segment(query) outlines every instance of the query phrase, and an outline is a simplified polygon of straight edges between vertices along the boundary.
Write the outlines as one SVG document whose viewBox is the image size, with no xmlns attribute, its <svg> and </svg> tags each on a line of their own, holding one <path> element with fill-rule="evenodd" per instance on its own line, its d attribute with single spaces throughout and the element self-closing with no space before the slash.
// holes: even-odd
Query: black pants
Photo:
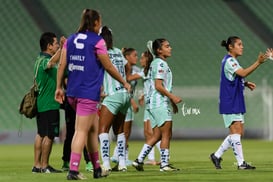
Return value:
<svg viewBox="0 0 273 182">
<path fill-rule="evenodd" d="M 76 114 L 74 110 L 70 105 L 66 99 L 63 106 L 65 111 L 66 132 L 66 136 L 64 141 L 63 150 L 63 155 L 62 160 L 67 162 L 70 161 L 71 147 L 71 145 L 73 137 L 75 130 L 75 124 Z M 84 154 L 84 158 L 87 164 L 90 161 L 86 147 L 84 147 L 83 154 Z"/>
</svg>

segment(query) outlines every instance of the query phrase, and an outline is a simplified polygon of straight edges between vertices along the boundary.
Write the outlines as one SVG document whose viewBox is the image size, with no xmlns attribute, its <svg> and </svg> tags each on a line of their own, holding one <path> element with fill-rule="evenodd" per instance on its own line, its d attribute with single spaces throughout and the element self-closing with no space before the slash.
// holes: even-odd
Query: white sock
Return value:
<svg viewBox="0 0 273 182">
<path fill-rule="evenodd" d="M 125 145 L 126 142 L 125 135 L 124 133 L 121 133 L 117 135 L 117 143 L 118 157 L 119 165 L 122 166 L 126 166 Z"/>
<path fill-rule="evenodd" d="M 228 150 L 231 146 L 231 137 L 229 134 L 224 140 L 218 149 L 215 153 L 214 155 L 218 158 L 220 158 L 226 150 Z"/>
<path fill-rule="evenodd" d="M 241 135 L 237 134 L 233 134 L 231 135 L 230 135 L 232 143 L 231 142 L 231 146 L 232 146 L 235 157 L 239 166 L 243 164 L 244 160 L 243 152 L 242 148 L 241 139 Z"/>
<path fill-rule="evenodd" d="M 125 154 L 126 158 L 124 159 L 129 160 L 129 146 L 125 147 L 126 149 L 125 150 Z"/>
<path fill-rule="evenodd" d="M 117 144 L 114 149 L 114 151 L 112 157 L 116 160 L 118 160 L 118 152 L 117 147 L 118 149 Z"/>
<path fill-rule="evenodd" d="M 169 165 L 169 149 L 161 149 L 160 155 L 161 161 L 161 166 L 164 166 Z"/>
<path fill-rule="evenodd" d="M 161 149 L 160 148 L 161 140 L 157 142 L 156 145 L 157 148 L 159 152 L 159 154 Z"/>
<path fill-rule="evenodd" d="M 109 154 L 110 156 L 110 149 L 109 134 L 107 133 L 101 133 L 99 136 L 100 143 L 101 159 L 102 157 L 103 166 L 106 168 L 111 168 L 110 163 Z"/>
<path fill-rule="evenodd" d="M 155 148 L 154 146 L 148 155 L 148 158 L 147 156 L 148 160 L 153 161 L 155 160 L 155 153 L 154 148 Z"/>
<path fill-rule="evenodd" d="M 139 152 L 138 160 L 139 162 L 143 162 L 145 158 L 149 153 L 152 149 L 152 146 L 145 144 L 144 144 L 142 149 L 140 153 Z"/>
</svg>

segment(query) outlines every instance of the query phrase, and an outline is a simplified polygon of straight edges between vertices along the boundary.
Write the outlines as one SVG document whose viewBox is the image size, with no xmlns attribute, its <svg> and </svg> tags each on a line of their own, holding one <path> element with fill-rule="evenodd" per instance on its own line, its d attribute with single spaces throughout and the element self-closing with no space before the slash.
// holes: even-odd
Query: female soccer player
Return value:
<svg viewBox="0 0 273 182">
<path fill-rule="evenodd" d="M 148 71 L 151 63 L 153 59 L 153 57 L 151 53 L 148 52 L 150 51 L 146 51 L 142 53 L 140 60 L 140 64 L 143 69 L 141 71 L 131 75 L 128 75 L 127 80 L 129 81 L 138 79 L 142 78 L 143 80 L 144 86 L 143 90 L 144 92 L 139 98 L 139 103 L 142 107 L 143 106 L 145 105 L 144 114 L 144 132 L 145 142 L 147 142 L 153 135 L 153 131 L 151 127 L 151 124 L 147 108 L 146 107 L 145 101 L 148 95 L 147 90 L 148 92 L 149 86 Z M 147 158 L 148 159 L 145 163 L 145 164 L 156 165 L 160 163 L 161 162 L 156 162 L 155 157 L 154 146 L 148 155 Z M 160 153 L 160 141 L 156 143 L 156 146 L 159 150 Z"/>
<path fill-rule="evenodd" d="M 243 151 L 241 141 L 241 136 L 243 136 L 244 128 L 244 113 L 246 112 L 244 96 L 244 87 L 248 87 L 250 90 L 254 90 L 257 87 L 254 83 L 244 80 L 244 78 L 251 74 L 255 70 L 263 63 L 265 62 L 268 53 L 266 54 L 260 53 L 256 61 L 252 65 L 245 69 L 241 67 L 239 63 L 237 58 L 243 55 L 243 42 L 238 36 L 232 36 L 227 39 L 221 42 L 221 46 L 225 47 L 228 53 L 224 57 L 222 61 L 221 69 L 220 86 L 219 107 L 219 111 L 222 115 L 224 120 L 225 127 L 229 129 L 229 134 L 224 140 L 216 152 L 211 154 L 210 158 L 214 165 L 216 169 L 222 169 L 220 164 L 222 159 L 221 157 L 225 151 L 231 147 L 238 164 L 238 168 L 243 170 L 248 169 L 255 169 L 255 167 L 250 165 L 246 163 L 243 155 Z"/>
<path fill-rule="evenodd" d="M 177 96 L 172 93 L 172 73 L 167 63 L 167 58 L 171 56 L 171 48 L 169 42 L 165 39 L 157 39 L 151 43 L 148 42 L 148 47 L 152 52 L 155 56 L 155 58 L 152 62 L 150 66 L 148 74 L 149 80 L 149 88 L 146 101 L 147 107 L 148 112 L 150 116 L 151 123 L 153 130 L 153 137 L 149 140 L 144 145 L 137 159 L 133 163 L 133 167 L 140 171 L 143 171 L 143 162 L 145 158 L 151 150 L 156 143 L 161 140 L 160 149 L 161 147 L 160 156 L 161 158 L 160 171 L 176 171 L 180 169 L 172 167 L 169 163 L 169 153 L 170 141 L 172 134 L 172 115 L 169 106 L 169 102 L 173 107 L 173 112 L 176 113 L 178 112 L 177 104 L 181 102 L 181 98 Z"/>
<path fill-rule="evenodd" d="M 94 168 L 93 173 L 93 178 L 100 178 L 108 175 L 108 172 L 101 169 L 99 161 L 98 146 L 98 128 L 97 107 L 100 100 L 100 92 L 105 70 L 113 76 L 117 81 L 121 83 L 121 86 L 130 91 L 130 85 L 120 74 L 112 64 L 110 60 L 105 46 L 105 42 L 102 37 L 98 35 L 101 25 L 101 16 L 96 10 L 84 9 L 83 11 L 79 28 L 77 32 L 69 37 L 62 50 L 60 63 L 57 76 L 57 85 L 55 95 L 55 100 L 62 104 L 65 96 L 62 85 L 65 69 L 68 68 L 68 72 L 67 93 L 68 101 L 76 111 L 75 133 L 74 134 L 71 147 L 70 168 L 67 178 L 69 180 L 78 180 L 86 178 L 79 173 L 79 166 L 81 159 L 81 154 L 87 141 L 88 152 Z"/>
<path fill-rule="evenodd" d="M 127 170 L 125 158 L 125 145 L 124 122 L 126 113 L 130 105 L 130 95 L 124 87 L 124 86 L 113 77 L 106 72 L 104 76 L 103 87 L 104 95 L 106 96 L 103 100 L 100 112 L 99 123 L 99 135 L 101 156 L 103 163 L 103 168 L 107 171 L 111 171 L 110 160 L 110 150 L 109 131 L 112 124 L 113 124 L 113 130 L 115 135 L 117 135 L 118 151 L 118 159 L 119 163 L 118 170 L 121 171 L 125 171 Z M 125 67 L 127 67 L 127 61 L 124 57 L 120 49 L 113 46 L 113 39 L 111 30 L 108 27 L 104 26 L 101 31 L 101 35 L 105 41 L 107 47 L 108 53 L 112 63 L 116 69 L 121 74 L 124 79 L 126 79 L 126 72 Z"/>
<path fill-rule="evenodd" d="M 132 123 L 134 119 L 134 113 L 137 113 L 139 109 L 138 105 L 134 99 L 135 90 L 137 85 L 137 80 L 132 80 L 129 82 L 131 85 L 131 90 L 132 98 L 130 99 L 131 105 L 128 109 L 126 115 L 124 125 L 124 131 L 126 143 L 125 155 L 126 157 L 126 164 L 127 166 L 132 165 L 132 161 L 130 160 L 129 159 L 129 146 L 128 141 L 131 134 L 132 124 Z M 140 68 L 136 66 L 138 58 L 137 53 L 137 51 L 133 48 L 122 48 L 122 52 L 124 56 L 124 57 L 128 62 L 127 61 L 127 66 L 129 70 L 127 74 L 127 76 L 140 72 Z M 113 162 L 118 162 L 118 154 L 117 145 L 114 150 L 113 157 L 112 155 L 111 159 Z M 112 169 L 113 171 L 117 170 L 118 165 Z"/>
</svg>

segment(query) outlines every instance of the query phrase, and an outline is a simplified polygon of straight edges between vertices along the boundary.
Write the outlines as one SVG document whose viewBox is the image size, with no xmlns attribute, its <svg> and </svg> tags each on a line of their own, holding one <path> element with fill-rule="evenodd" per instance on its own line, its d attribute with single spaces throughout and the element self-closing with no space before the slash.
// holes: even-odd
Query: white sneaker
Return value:
<svg viewBox="0 0 273 182">
<path fill-rule="evenodd" d="M 97 178 L 101 178 L 106 177 L 111 173 L 107 170 L 108 171 L 105 170 L 100 167 L 96 169 L 94 169 L 93 174 L 93 178 L 95 178 L 96 179 Z"/>
<path fill-rule="evenodd" d="M 68 180 L 86 180 L 87 179 L 82 173 L 76 172 L 77 173 L 68 172 L 67 179 Z"/>
<path fill-rule="evenodd" d="M 122 172 L 126 172 L 127 171 L 127 167 L 125 166 L 118 166 L 118 171 Z"/>
<path fill-rule="evenodd" d="M 118 164 L 117 164 L 110 170 L 118 172 L 126 172 L 127 171 L 127 167 L 126 166 L 122 166 Z"/>
<path fill-rule="evenodd" d="M 111 167 L 107 166 L 109 167 L 106 167 L 103 165 L 101 166 L 102 170 L 103 171 L 107 173 L 108 171 L 110 173 L 112 171 Z"/>
</svg>

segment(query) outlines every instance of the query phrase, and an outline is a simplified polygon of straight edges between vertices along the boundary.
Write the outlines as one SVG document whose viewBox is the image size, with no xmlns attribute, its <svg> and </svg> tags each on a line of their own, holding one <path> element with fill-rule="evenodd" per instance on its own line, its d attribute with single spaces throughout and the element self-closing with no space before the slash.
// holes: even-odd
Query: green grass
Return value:
<svg viewBox="0 0 273 182">
<path fill-rule="evenodd" d="M 228 182 L 243 181 L 253 182 L 258 180 L 264 182 L 269 181 L 273 181 L 273 161 L 272 157 L 273 151 L 272 143 L 267 141 L 257 140 L 243 140 L 244 155 L 246 160 L 257 167 L 257 169 L 253 171 L 237 171 L 235 159 L 231 150 L 228 151 L 223 155 L 222 170 L 215 170 L 208 158 L 209 154 L 215 151 L 220 144 L 221 140 L 198 140 L 193 141 L 189 140 L 171 141 L 171 162 L 175 167 L 179 167 L 182 171 L 169 173 L 159 172 L 159 166 L 145 166 L 144 172 L 138 172 L 132 167 L 128 167 L 128 172 L 112 172 L 109 177 L 103 179 L 99 179 L 100 181 L 115 182 L 123 181 L 130 182 L 139 182 L 182 181 L 200 181 L 205 182 L 224 181 Z M 0 182 L 5 181 L 13 182 L 17 181 L 24 182 L 36 181 L 43 182 L 57 182 L 66 181 L 66 173 L 56 174 L 31 174 L 31 168 L 33 164 L 33 145 L 29 144 L 27 145 L 0 145 Z M 50 160 L 50 164 L 56 168 L 60 168 L 62 164 L 61 155 L 62 157 L 62 144 L 54 144 Z M 136 141 L 130 141 L 130 159 L 135 159 L 139 152 L 144 142 Z M 90 173 L 84 171 L 84 163 L 82 160 L 80 170 L 89 180 L 93 180 Z M 159 155 L 156 149 L 156 157 L 159 158 Z"/>
</svg>

